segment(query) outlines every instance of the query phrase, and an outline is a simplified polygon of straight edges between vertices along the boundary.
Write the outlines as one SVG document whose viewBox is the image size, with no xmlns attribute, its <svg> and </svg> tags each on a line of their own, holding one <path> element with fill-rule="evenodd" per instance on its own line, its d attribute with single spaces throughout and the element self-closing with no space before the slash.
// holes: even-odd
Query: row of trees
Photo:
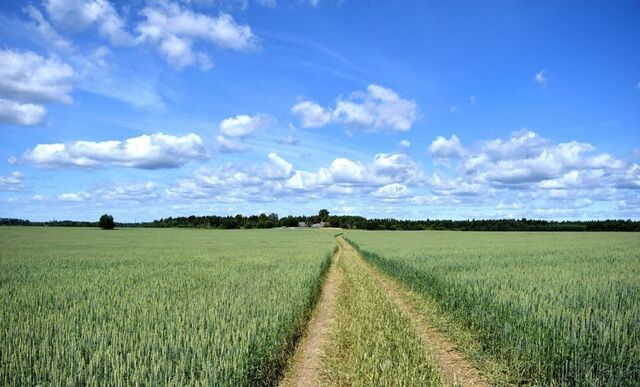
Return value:
<svg viewBox="0 0 640 387">
<path fill-rule="evenodd" d="M 321 224 L 326 227 L 336 227 L 348 229 L 387 230 L 450 230 L 473 231 L 640 231 L 640 221 L 624 220 L 576 221 L 554 221 L 525 219 L 445 220 L 399 220 L 391 218 L 370 219 L 360 216 L 338 215 L 330 215 L 329 211 L 322 209 L 317 215 L 307 216 L 289 216 L 281 218 L 276 213 L 245 216 L 240 214 L 233 216 L 204 216 L 170 217 L 143 223 L 117 223 L 121 227 L 187 228 L 242 229 L 310 226 Z M 31 222 L 27 220 L 13 219 L 0 219 L 0 225 L 47 226 L 94 226 L 99 225 L 104 228 L 113 228 L 115 224 L 111 215 L 103 215 L 98 223 L 92 222 L 59 221 L 45 222 Z"/>
<path fill-rule="evenodd" d="M 336 227 L 348 229 L 383 230 L 450 230 L 473 231 L 640 231 L 640 221 L 624 220 L 578 221 L 554 221 L 525 219 L 455 220 L 399 220 L 391 218 L 380 218 L 368 219 L 362 216 L 334 215 L 329 215 L 328 211 L 322 210 L 318 215 L 310 216 L 290 216 L 278 218 L 277 214 L 250 216 L 239 215 L 222 217 L 218 216 L 196 216 L 158 219 L 152 222 L 139 225 L 145 227 L 192 227 L 229 229 L 248 228 L 295 227 L 301 224 L 309 226 L 323 222 L 325 227 Z"/>
</svg>

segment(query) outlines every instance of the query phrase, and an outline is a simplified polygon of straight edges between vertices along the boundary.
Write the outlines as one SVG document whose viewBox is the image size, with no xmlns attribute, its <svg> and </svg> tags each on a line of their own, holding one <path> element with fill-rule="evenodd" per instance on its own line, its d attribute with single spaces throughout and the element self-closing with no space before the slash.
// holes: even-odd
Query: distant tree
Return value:
<svg viewBox="0 0 640 387">
<path fill-rule="evenodd" d="M 325 222 L 329 220 L 329 211 L 325 209 L 321 209 L 318 214 L 319 220 L 323 222 Z"/>
<path fill-rule="evenodd" d="M 115 225 L 113 215 L 103 214 L 100 218 L 98 224 L 101 229 L 108 230 L 114 229 Z"/>
</svg>

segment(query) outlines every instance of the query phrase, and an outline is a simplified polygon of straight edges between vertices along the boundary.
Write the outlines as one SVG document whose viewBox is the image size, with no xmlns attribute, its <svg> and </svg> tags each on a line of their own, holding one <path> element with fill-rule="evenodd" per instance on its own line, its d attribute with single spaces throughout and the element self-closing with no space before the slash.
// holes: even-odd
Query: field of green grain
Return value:
<svg viewBox="0 0 640 387">
<path fill-rule="evenodd" d="M 479 355 L 495 358 L 507 365 L 508 379 L 514 384 L 547 385 L 633 386 L 640 380 L 640 237 L 631 233 L 501 233 L 441 232 L 382 232 L 348 231 L 345 236 L 357 246 L 369 262 L 438 305 L 441 311 L 466 330 L 478 341 Z"/>
<path fill-rule="evenodd" d="M 1 227 L 0 232 L 0 385 L 275 385 L 279 381 L 312 312 L 336 244 L 333 230 L 253 230 L 123 229 L 112 231 L 85 228 Z M 455 343 L 457 349 L 494 384 L 547 385 L 634 386 L 640 378 L 640 237 L 630 233 L 497 233 L 432 231 L 394 232 L 345 231 L 344 236 L 362 252 L 366 261 L 401 286 L 413 289 L 418 313 Z M 440 385 L 443 379 L 427 343 L 418 337 L 412 319 L 402 312 L 372 275 L 371 268 L 351 250 L 339 259 L 336 267 L 341 279 L 318 377 L 322 385 Z"/>
<path fill-rule="evenodd" d="M 0 385 L 267 385 L 276 383 L 315 300 L 335 244 L 333 233 L 290 230 L 248 230 L 226 231 L 164 229 L 122 229 L 113 231 L 73 228 L 19 228 L 1 227 L 0 233 Z"/>
</svg>

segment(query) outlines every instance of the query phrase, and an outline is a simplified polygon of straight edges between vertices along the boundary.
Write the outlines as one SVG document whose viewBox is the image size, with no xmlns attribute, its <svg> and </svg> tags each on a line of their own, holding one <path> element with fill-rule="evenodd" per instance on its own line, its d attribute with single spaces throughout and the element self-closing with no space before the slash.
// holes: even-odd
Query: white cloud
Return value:
<svg viewBox="0 0 640 387">
<path fill-rule="evenodd" d="M 161 194 L 159 187 L 156 183 L 149 181 L 145 182 L 122 182 L 110 185 L 104 188 L 100 188 L 94 191 L 91 196 L 101 200 L 108 201 L 133 202 L 140 202 L 159 198 Z"/>
<path fill-rule="evenodd" d="M 618 175 L 614 176 L 614 183 L 617 188 L 636 189 L 640 189 L 640 164 L 633 163 L 619 173 Z"/>
<path fill-rule="evenodd" d="M 616 170 L 624 167 L 624 163 L 605 153 L 594 154 L 595 148 L 590 144 L 573 141 L 565 143 L 555 144 L 530 131 L 515 132 L 507 141 L 498 139 L 481 144 L 480 152 L 471 155 L 463 163 L 463 169 L 468 173 L 476 172 L 475 179 L 479 181 L 486 181 L 498 184 L 528 184 L 558 178 L 573 170 L 591 170 L 595 169 Z"/>
<path fill-rule="evenodd" d="M 297 116 L 300 120 L 300 125 L 304 128 L 315 128 L 324 126 L 331 122 L 332 116 L 331 112 L 314 102 L 308 101 L 302 101 L 293 106 L 291 110 L 291 113 Z"/>
<path fill-rule="evenodd" d="M 70 29 L 83 29 L 92 25 L 96 26 L 101 36 L 109 40 L 111 44 L 118 45 L 129 45 L 134 44 L 134 39 L 130 33 L 126 31 L 125 22 L 108 0 L 45 0 L 45 7 L 48 14 L 55 23 Z"/>
<path fill-rule="evenodd" d="M 404 139 L 405 140 L 401 140 L 398 144 L 399 147 L 405 149 L 410 148 L 411 144 L 412 143 L 408 140 Z"/>
<path fill-rule="evenodd" d="M 534 81 L 542 86 L 544 86 L 547 84 L 548 80 L 548 79 L 545 74 L 546 72 L 545 70 L 541 70 L 537 73 L 536 73 L 533 79 L 534 79 Z"/>
<path fill-rule="evenodd" d="M 4 176 L 0 175 L 0 191 L 15 191 L 21 188 L 23 181 L 24 176 L 21 172 L 16 171 Z"/>
<path fill-rule="evenodd" d="M 74 70 L 68 65 L 52 58 L 45 58 L 30 51 L 16 51 L 8 49 L 0 49 L 0 98 L 0 121 L 26 126 L 40 124 L 44 119 L 47 110 L 40 104 L 51 102 L 71 103 L 73 99 L 69 96 L 74 78 Z"/>
<path fill-rule="evenodd" d="M 473 105 L 477 104 L 477 97 L 475 95 L 471 95 L 469 98 L 469 101 L 471 105 Z"/>
<path fill-rule="evenodd" d="M 602 169 L 598 169 L 594 170 L 572 170 L 557 178 L 541 181 L 539 187 L 543 189 L 562 189 L 584 187 L 591 187 L 598 184 L 600 182 L 606 177 L 606 172 Z"/>
<path fill-rule="evenodd" d="M 393 183 L 380 187 L 373 192 L 372 191 L 372 196 L 381 198 L 390 199 L 395 199 L 405 197 L 411 195 L 411 190 L 406 187 L 405 185 L 397 183 Z"/>
<path fill-rule="evenodd" d="M 71 193 L 64 193 L 57 196 L 57 199 L 61 201 L 72 202 L 81 202 L 87 200 L 91 198 L 91 196 L 89 193 L 82 191 L 83 192 Z"/>
<path fill-rule="evenodd" d="M 440 172 L 435 172 L 428 179 L 428 184 L 434 194 L 445 196 L 478 196 L 482 194 L 487 195 L 493 192 L 487 187 L 487 186 L 479 183 L 469 182 L 460 177 L 456 177 L 452 178 L 441 174 Z"/>
<path fill-rule="evenodd" d="M 57 102 L 70 103 L 73 99 L 68 95 L 71 90 L 74 73 L 72 68 L 56 59 L 46 59 L 32 52 L 7 50 L 1 49 L 0 54 L 0 63 L 4 64 L 0 68 L 0 96 L 23 102 Z"/>
<path fill-rule="evenodd" d="M 227 118 L 220 122 L 219 127 L 219 134 L 216 139 L 220 151 L 225 153 L 242 152 L 246 151 L 250 149 L 243 141 L 246 137 L 258 130 L 274 125 L 277 121 L 273 116 L 261 113 L 252 116 L 246 115 L 238 115 L 234 117 Z"/>
<path fill-rule="evenodd" d="M 46 112 L 45 108 L 39 105 L 31 104 L 22 104 L 9 100 L 0 98 L 0 122 L 4 122 L 22 126 L 31 126 L 36 125 L 42 122 L 46 116 Z"/>
<path fill-rule="evenodd" d="M 512 133 L 507 139 L 497 139 L 481 142 L 473 148 L 463 148 L 457 139 L 438 138 L 429 149 L 436 161 L 455 157 L 459 158 L 456 170 L 457 176 L 448 177 L 437 171 L 427 179 L 427 184 L 435 195 L 443 196 L 472 196 L 485 198 L 495 194 L 504 199 L 516 193 L 522 198 L 521 194 L 526 191 L 529 199 L 545 198 L 552 201 L 572 199 L 583 197 L 607 201 L 616 196 L 615 189 L 640 189 L 640 167 L 628 164 L 606 153 L 598 152 L 592 144 L 575 141 L 555 143 L 532 131 L 523 130 Z"/>
<path fill-rule="evenodd" d="M 326 108 L 314 102 L 308 101 L 303 101 L 293 106 L 291 112 L 301 120 L 301 126 L 306 128 L 319 127 L 332 123 L 338 124 L 353 128 L 363 129 L 369 131 L 393 130 L 400 131 L 408 131 L 417 118 L 417 105 L 415 101 L 401 98 L 397 93 L 390 89 L 370 83 L 366 92 L 355 92 L 347 99 L 338 98 L 334 108 Z"/>
<path fill-rule="evenodd" d="M 191 160 L 206 158 L 207 154 L 198 135 L 190 134 L 179 137 L 157 133 L 150 135 L 144 135 L 127 139 L 123 141 L 116 140 L 99 142 L 85 141 L 79 141 L 69 144 L 56 143 L 52 144 L 40 144 L 24 153 L 23 159 L 38 167 L 47 168 L 76 167 L 94 168 L 108 166 L 118 166 L 148 169 L 175 168 L 183 165 Z"/>
<path fill-rule="evenodd" d="M 219 128 L 221 134 L 228 137 L 243 137 L 248 135 L 259 129 L 265 128 L 271 125 L 275 122 L 275 118 L 263 113 L 251 116 L 247 115 L 239 115 L 225 119 L 220 123 Z"/>
<path fill-rule="evenodd" d="M 386 199 L 405 197 L 410 191 L 408 186 L 420 184 L 422 173 L 419 167 L 404 154 L 378 154 L 369 162 L 354 161 L 346 158 L 336 158 L 327 166 L 320 167 L 317 171 L 296 170 L 292 164 L 275 153 L 269 153 L 266 163 L 244 167 L 230 164 L 213 169 L 201 168 L 195 171 L 192 177 L 181 180 L 167 189 L 167 196 L 173 199 L 184 198 L 224 198 L 224 200 L 273 201 L 285 196 L 303 200 L 331 196 L 355 195 L 364 197 L 369 194 Z"/>
<path fill-rule="evenodd" d="M 235 138 L 229 138 L 219 134 L 216 138 L 216 142 L 218 146 L 219 151 L 225 153 L 231 153 L 244 152 L 250 149 L 247 145 L 243 143 L 241 139 Z"/>
<path fill-rule="evenodd" d="M 287 161 L 278 156 L 277 154 L 272 152 L 268 154 L 269 161 L 266 165 L 264 169 L 264 175 L 267 179 L 274 180 L 286 179 L 292 176 L 293 172 L 293 165 Z"/>
<path fill-rule="evenodd" d="M 204 52 L 194 51 L 193 45 L 199 40 L 213 44 L 218 47 L 240 51 L 246 51 L 256 48 L 258 44 L 257 39 L 249 26 L 237 24 L 231 15 L 221 12 L 217 17 L 213 17 L 182 8 L 178 3 L 161 2 L 160 3 L 145 7 L 141 13 L 145 20 L 136 26 L 138 42 L 149 42 L 156 45 L 161 53 L 171 65 L 180 70 L 188 66 L 198 63 L 202 69 L 211 68 L 212 62 Z"/>
<path fill-rule="evenodd" d="M 429 153 L 437 163 L 443 163 L 448 164 L 450 159 L 457 159 L 463 157 L 466 152 L 456 135 L 452 135 L 449 139 L 439 136 L 432 142 L 428 149 Z"/>
</svg>

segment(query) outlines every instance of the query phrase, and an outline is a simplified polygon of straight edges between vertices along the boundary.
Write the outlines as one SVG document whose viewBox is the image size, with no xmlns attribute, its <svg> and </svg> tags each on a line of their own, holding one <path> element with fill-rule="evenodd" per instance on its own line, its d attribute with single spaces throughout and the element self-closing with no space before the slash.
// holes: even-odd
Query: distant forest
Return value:
<svg viewBox="0 0 640 387">
<path fill-rule="evenodd" d="M 377 230 L 447 230 L 472 231 L 640 231 L 640 221 L 624 220 L 562 221 L 554 221 L 525 219 L 445 220 L 399 220 L 391 218 L 380 218 L 368 219 L 362 216 L 332 215 L 326 210 L 320 210 L 317 215 L 307 216 L 289 216 L 280 218 L 276 213 L 247 216 L 240 215 L 230 216 L 205 216 L 169 217 L 149 222 L 129 223 L 116 222 L 117 227 L 180 228 L 241 229 L 290 227 L 332 227 L 350 229 Z M 0 218 L 0 225 L 25 226 L 78 227 L 97 227 L 98 222 L 76 221 L 65 220 L 61 221 L 34 222 L 20 219 Z"/>
</svg>

